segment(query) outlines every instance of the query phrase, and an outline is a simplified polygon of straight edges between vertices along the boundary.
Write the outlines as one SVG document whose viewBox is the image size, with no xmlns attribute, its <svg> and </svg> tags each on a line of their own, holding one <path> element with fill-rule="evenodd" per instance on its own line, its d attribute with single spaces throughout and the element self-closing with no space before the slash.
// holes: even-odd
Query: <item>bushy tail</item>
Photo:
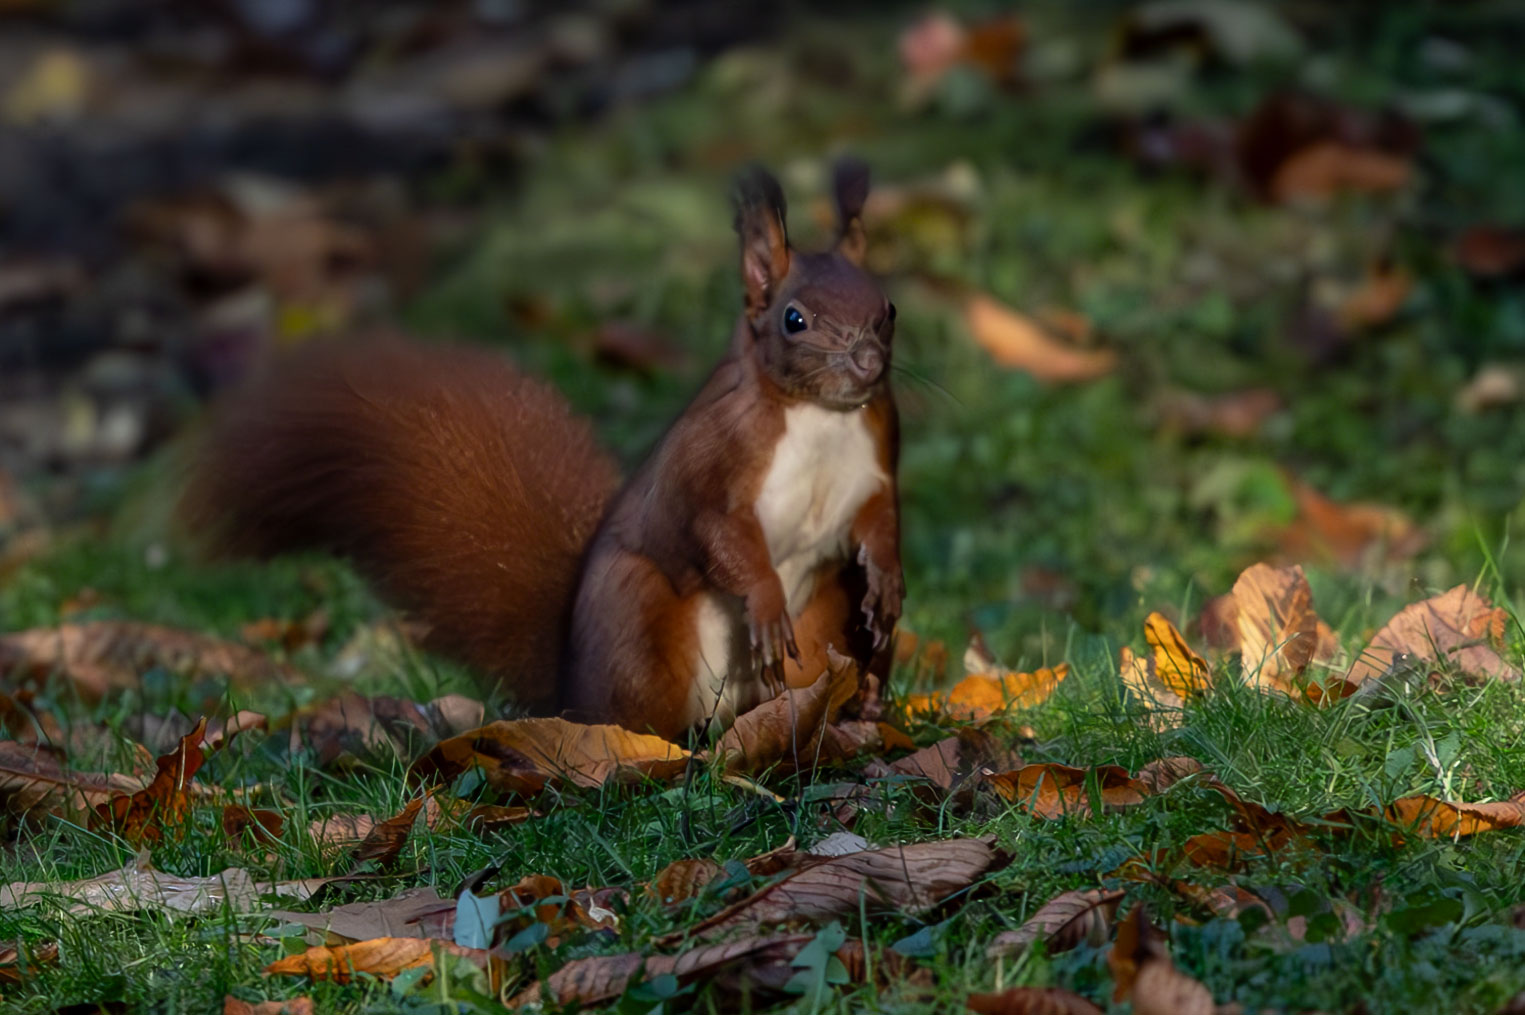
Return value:
<svg viewBox="0 0 1525 1015">
<path fill-rule="evenodd" d="M 182 504 L 182 518 L 223 550 L 261 555 L 321 547 L 349 556 L 386 599 L 428 625 L 427 646 L 499 678 L 520 702 L 542 709 L 554 707 L 558 652 L 583 553 L 618 482 L 618 468 L 559 394 L 482 349 L 424 347 L 390 337 L 319 346 L 297 353 L 221 408 L 196 462 Z"/>
</svg>

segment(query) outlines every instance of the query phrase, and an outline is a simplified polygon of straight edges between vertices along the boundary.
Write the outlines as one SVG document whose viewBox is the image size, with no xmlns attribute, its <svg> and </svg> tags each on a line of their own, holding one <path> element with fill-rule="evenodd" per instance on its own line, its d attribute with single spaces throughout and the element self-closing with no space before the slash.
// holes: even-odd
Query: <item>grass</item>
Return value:
<svg viewBox="0 0 1525 1015">
<path fill-rule="evenodd" d="M 1009 738 L 1021 722 L 1038 732 L 1023 759 L 1130 768 L 1177 753 L 1198 758 L 1248 799 L 1301 816 L 1384 803 L 1409 792 L 1498 800 L 1525 788 L 1525 692 L 1502 683 L 1407 695 L 1385 709 L 1348 701 L 1317 711 L 1230 687 L 1189 708 L 1179 729 L 1157 734 L 1122 693 L 1115 658 L 1153 608 L 1186 617 L 1277 544 L 1275 531 L 1293 518 L 1284 469 L 1335 498 L 1392 504 L 1424 524 L 1429 544 L 1414 557 L 1349 571 L 1326 559 L 1306 560 L 1319 611 L 1353 651 L 1405 601 L 1471 581 L 1512 613 L 1510 660 L 1525 660 L 1520 609 L 1525 559 L 1510 543 L 1524 521 L 1525 433 L 1518 405 L 1472 416 L 1454 409 L 1455 392 L 1482 363 L 1525 359 L 1525 287 L 1472 282 L 1444 256 L 1444 235 L 1475 220 L 1525 221 L 1525 178 L 1502 169 L 1525 161 L 1524 94 L 1495 7 L 1394 7 L 1331 18 L 1316 35 L 1317 81 L 1332 96 L 1370 105 L 1448 86 L 1492 94 L 1515 113 L 1502 129 L 1466 116 L 1427 125 L 1419 183 L 1399 199 L 1354 198 L 1317 211 L 1261 207 L 1220 184 L 1169 174 L 1147 177 L 1095 138 L 1099 110 L 1083 70 L 1016 97 L 977 89 L 908 113 L 894 101 L 894 18 L 884 13 L 836 23 L 801 20 L 777 43 L 724 55 L 676 95 L 555 132 L 508 196 L 405 314 L 418 333 L 496 342 L 559 383 L 631 462 L 676 413 L 726 339 L 737 301 L 725 181 L 738 159 L 760 158 L 780 169 L 795 206 L 790 225 L 809 243 L 828 152 L 851 147 L 888 183 L 955 180 L 963 211 L 906 214 L 877 242 L 899 312 L 908 627 L 961 646 L 972 624 L 1014 668 L 1069 660 L 1074 672 L 1049 702 L 995 728 Z M 1525 900 L 1525 836 L 1496 831 L 1451 843 L 1363 830 L 1252 861 L 1238 881 L 1271 892 L 1318 930 L 1278 944 L 1244 920 L 1215 919 L 1159 885 L 1128 885 L 1168 927 L 1177 965 L 1249 1011 L 1492 1012 L 1525 987 L 1525 935 L 1509 917 Z M 351 685 L 326 672 L 351 635 L 384 613 L 345 567 L 319 559 L 208 567 L 189 558 L 163 522 L 174 454 L 104 481 L 95 525 L 9 576 L 0 590 L 0 627 L 56 624 L 86 587 L 95 598 L 76 618 L 137 618 L 231 635 L 250 619 L 328 611 L 331 631 L 292 660 L 313 675 L 306 687 L 229 693 L 220 704 L 285 713 L 347 687 L 422 701 L 449 691 L 479 694 L 468 674 L 426 657 L 370 665 Z M 984 945 L 1061 890 L 1112 884 L 1123 860 L 1225 825 L 1229 813 L 1217 794 L 1186 784 L 1121 813 L 1053 822 L 982 796 L 971 810 L 918 805 L 903 785 L 880 779 L 855 831 L 876 843 L 992 833 L 1015 860 L 961 905 L 931 919 L 852 922 L 849 933 L 911 952 L 934 979 L 931 996 L 845 986 L 821 1011 L 952 1011 L 970 990 L 1020 984 L 1061 984 L 1103 1003 L 1111 990 L 1102 946 L 990 963 Z M 831 831 L 812 795 L 834 776 L 768 779 L 781 805 L 702 772 L 687 787 L 560 793 L 539 817 L 491 839 L 416 829 L 391 879 L 336 887 L 321 905 L 383 897 L 422 883 L 447 893 L 470 872 L 498 863 L 502 885 L 538 872 L 574 885 L 638 885 L 677 857 L 748 858 L 795 835 L 806 844 Z M 470 1003 L 471 975 L 427 985 L 311 985 L 259 976 L 291 936 L 255 916 L 67 915 L 45 906 L 0 913 L 0 940 L 60 941 L 62 964 L 2 990 L 9 1009 L 35 1012 L 100 1001 L 144 1011 L 216 1011 L 227 992 L 251 1000 L 311 993 L 321 1011 L 433 1011 Z M 154 849 L 154 866 L 186 877 L 246 866 L 259 878 L 317 877 L 345 867 L 301 832 L 321 813 L 396 814 L 408 797 L 401 759 L 380 755 L 328 770 L 278 737 L 247 736 L 199 777 L 287 812 L 286 833 L 267 855 L 226 841 L 213 808 L 196 811 L 187 838 Z M 1056 389 L 993 367 L 961 330 L 949 280 L 1032 311 L 1051 304 L 1080 309 L 1123 355 L 1126 369 L 1090 384 Z M 1291 321 L 1307 278 L 1356 278 L 1383 255 L 1409 267 L 1419 283 L 1396 320 L 1319 363 L 1295 351 Z M 1185 437 L 1153 427 L 1152 404 L 1169 388 L 1227 392 L 1253 383 L 1275 388 L 1287 406 L 1254 438 Z M 124 842 L 56 821 L 12 836 L 5 879 L 55 882 L 96 875 L 132 861 Z M 151 671 L 139 690 L 90 706 L 60 690 L 39 705 L 117 732 L 116 761 L 137 716 L 201 712 L 203 690 Z M 590 366 L 585 335 L 610 317 L 662 331 L 688 354 L 689 367 L 649 378 Z M 583 940 L 529 954 L 541 972 L 580 954 L 637 949 L 719 907 L 714 897 L 672 913 L 637 900 L 614 941 Z M 1174 100 L 1187 112 L 1241 114 L 1290 71 L 1235 67 L 1201 74 Z M 1096 61 L 1115 10 L 1037 5 L 1026 13 L 1035 47 L 1065 41 Z M 1431 35 L 1462 41 L 1473 57 L 1460 81 L 1429 68 L 1417 55 Z M 1348 939 L 1327 931 L 1345 905 L 1362 914 L 1363 928 Z M 701 987 L 691 1000 L 700 1012 L 728 1010 L 719 995 Z M 833 40 L 855 40 L 845 65 Z M 915 729 L 924 744 L 951 730 Z"/>
</svg>

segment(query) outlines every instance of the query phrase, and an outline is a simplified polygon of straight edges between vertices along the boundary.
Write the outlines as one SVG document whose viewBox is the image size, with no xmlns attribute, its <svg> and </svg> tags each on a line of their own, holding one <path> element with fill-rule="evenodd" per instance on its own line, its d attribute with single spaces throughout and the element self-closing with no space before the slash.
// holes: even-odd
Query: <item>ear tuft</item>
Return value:
<svg viewBox="0 0 1525 1015">
<path fill-rule="evenodd" d="M 735 228 L 740 238 L 742 276 L 745 289 L 745 307 L 749 316 L 755 318 L 769 306 L 775 289 L 789 271 L 790 257 L 785 223 L 786 205 L 782 189 L 775 177 L 760 167 L 753 166 L 739 174 L 734 192 L 735 212 Z"/>
<path fill-rule="evenodd" d="M 837 249 L 840 254 L 853 263 L 861 266 L 866 253 L 867 239 L 862 223 L 862 213 L 869 191 L 870 177 L 868 164 L 852 156 L 843 156 L 835 164 L 833 186 L 838 215 L 839 227 Z"/>
</svg>

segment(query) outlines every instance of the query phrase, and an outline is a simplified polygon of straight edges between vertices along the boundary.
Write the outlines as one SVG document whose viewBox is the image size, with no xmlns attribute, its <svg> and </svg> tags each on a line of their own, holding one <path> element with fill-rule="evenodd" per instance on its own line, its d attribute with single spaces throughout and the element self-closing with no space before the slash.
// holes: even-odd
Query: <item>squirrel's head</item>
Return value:
<svg viewBox="0 0 1525 1015">
<path fill-rule="evenodd" d="M 745 294 L 744 313 L 758 360 L 771 379 L 790 395 L 836 409 L 860 408 L 887 384 L 896 309 L 861 265 L 866 245 L 861 215 L 868 190 L 868 168 L 857 160 L 842 159 L 835 168 L 834 191 L 838 217 L 838 238 L 832 250 L 805 254 L 790 247 L 786 230 L 786 204 L 778 181 L 762 169 L 752 168 L 737 181 L 735 225 L 741 241 L 741 265 Z"/>
</svg>

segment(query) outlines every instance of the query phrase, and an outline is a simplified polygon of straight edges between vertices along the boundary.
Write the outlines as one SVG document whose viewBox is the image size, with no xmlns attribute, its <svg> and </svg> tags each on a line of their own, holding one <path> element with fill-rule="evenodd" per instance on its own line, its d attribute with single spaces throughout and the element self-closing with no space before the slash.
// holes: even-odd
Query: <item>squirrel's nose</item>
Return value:
<svg viewBox="0 0 1525 1015">
<path fill-rule="evenodd" d="M 848 360 L 852 373 L 865 383 L 870 383 L 878 379 L 884 368 L 884 354 L 876 342 L 865 341 L 857 344 L 849 353 Z"/>
</svg>

